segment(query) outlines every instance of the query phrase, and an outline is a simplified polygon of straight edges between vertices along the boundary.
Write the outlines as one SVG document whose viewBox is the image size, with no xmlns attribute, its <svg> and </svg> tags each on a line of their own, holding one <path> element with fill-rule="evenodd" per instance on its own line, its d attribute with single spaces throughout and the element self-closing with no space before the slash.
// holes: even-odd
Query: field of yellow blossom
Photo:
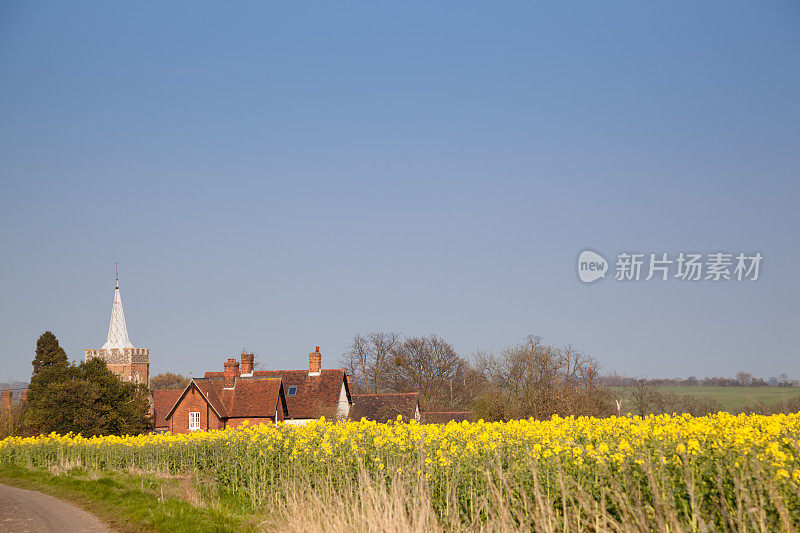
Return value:
<svg viewBox="0 0 800 533">
<path fill-rule="evenodd" d="M 139 469 L 162 474 L 199 474 L 214 480 L 229 493 L 248 500 L 254 509 L 273 504 L 291 490 L 359 496 L 354 488 L 366 484 L 391 492 L 401 491 L 417 505 L 426 505 L 438 524 L 468 527 L 492 525 L 501 514 L 504 523 L 530 529 L 571 527 L 598 530 L 747 530 L 797 530 L 800 526 L 800 414 L 763 416 L 723 414 L 694 418 L 687 415 L 605 418 L 560 418 L 489 423 L 422 425 L 413 423 L 317 422 L 300 427 L 283 424 L 247 426 L 241 429 L 189 434 L 91 437 L 52 435 L 26 438 L 10 437 L 0 442 L 0 465 L 11 464 L 33 469 L 65 464 L 99 470 Z"/>
</svg>

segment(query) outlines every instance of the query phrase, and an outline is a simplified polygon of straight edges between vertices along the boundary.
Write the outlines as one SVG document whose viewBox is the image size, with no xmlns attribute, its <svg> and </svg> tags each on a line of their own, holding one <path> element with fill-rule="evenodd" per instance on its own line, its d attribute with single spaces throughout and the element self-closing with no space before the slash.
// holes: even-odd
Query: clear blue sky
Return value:
<svg viewBox="0 0 800 533">
<path fill-rule="evenodd" d="M 0 378 L 28 378 L 36 338 L 51 329 L 74 359 L 105 341 L 113 294 L 115 261 L 119 261 L 122 293 L 131 339 L 136 346 L 151 347 L 152 372 L 221 370 L 224 358 L 247 347 L 266 368 L 304 367 L 309 349 L 321 345 L 324 366 L 334 366 L 354 333 L 392 329 L 408 335 L 438 333 L 467 357 L 479 349 L 496 351 L 533 333 L 559 345 L 569 343 L 599 359 L 605 370 L 652 376 L 731 375 L 742 369 L 764 377 L 785 372 L 800 379 L 800 4 L 796 2 L 380 3 L 85 3 L 11 1 L 0 3 Z M 765 257 L 760 280 L 752 283 L 602 282 L 582 286 L 576 275 L 576 255 L 586 247 L 603 252 L 758 251 Z"/>
</svg>

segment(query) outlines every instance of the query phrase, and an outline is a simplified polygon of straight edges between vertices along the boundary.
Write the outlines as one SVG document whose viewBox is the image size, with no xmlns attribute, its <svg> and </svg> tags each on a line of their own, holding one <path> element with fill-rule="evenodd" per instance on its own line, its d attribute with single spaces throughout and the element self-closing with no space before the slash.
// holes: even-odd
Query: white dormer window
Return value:
<svg viewBox="0 0 800 533">
<path fill-rule="evenodd" d="M 200 428 L 200 412 L 189 412 L 189 423 L 188 428 L 190 431 L 199 430 Z"/>
<path fill-rule="evenodd" d="M 287 396 L 295 396 L 297 393 L 298 386 L 289 386 L 288 389 Z"/>
</svg>

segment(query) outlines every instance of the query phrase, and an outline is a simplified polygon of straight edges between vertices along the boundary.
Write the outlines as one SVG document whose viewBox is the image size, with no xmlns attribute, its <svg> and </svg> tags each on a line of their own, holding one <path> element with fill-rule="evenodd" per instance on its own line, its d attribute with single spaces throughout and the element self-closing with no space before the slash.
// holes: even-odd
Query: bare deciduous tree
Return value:
<svg viewBox="0 0 800 533">
<path fill-rule="evenodd" d="M 520 418 L 533 417 L 539 419 L 548 418 L 554 414 L 569 415 L 592 415 L 599 416 L 613 412 L 613 405 L 606 391 L 598 385 L 599 366 L 593 359 L 569 346 L 560 348 L 544 344 L 540 337 L 530 336 L 522 343 L 506 349 L 499 356 L 483 353 L 476 354 L 477 368 L 489 385 L 489 390 L 475 403 L 479 411 L 487 408 L 496 409 L 500 406 L 494 398 L 502 398 L 504 403 L 502 416 L 492 412 L 478 412 L 486 419 Z"/>
<path fill-rule="evenodd" d="M 418 391 L 424 410 L 443 410 L 463 406 L 468 388 L 467 383 L 473 380 L 474 376 L 469 375 L 469 367 L 450 344 L 433 334 L 426 337 L 412 337 L 398 345 L 394 352 L 395 373 L 393 378 L 394 390 L 399 391 Z"/>
<path fill-rule="evenodd" d="M 655 402 L 657 401 L 658 397 L 655 387 L 650 384 L 646 379 L 642 378 L 631 388 L 630 395 L 631 401 L 637 414 L 643 417 L 648 414 L 650 414 Z"/>
<path fill-rule="evenodd" d="M 343 358 L 342 363 L 347 373 L 350 384 L 354 392 L 371 393 L 386 392 L 391 383 L 391 375 L 394 371 L 394 350 L 400 343 L 400 336 L 393 332 L 374 332 L 364 335 L 356 334 Z"/>
<path fill-rule="evenodd" d="M 752 374 L 744 371 L 740 371 L 736 373 L 736 378 L 742 386 L 747 386 L 751 384 L 752 378 Z"/>
<path fill-rule="evenodd" d="M 164 372 L 150 378 L 150 384 L 149 386 L 151 390 L 164 389 L 184 389 L 189 383 L 190 379 L 180 374 L 168 372 Z"/>
</svg>

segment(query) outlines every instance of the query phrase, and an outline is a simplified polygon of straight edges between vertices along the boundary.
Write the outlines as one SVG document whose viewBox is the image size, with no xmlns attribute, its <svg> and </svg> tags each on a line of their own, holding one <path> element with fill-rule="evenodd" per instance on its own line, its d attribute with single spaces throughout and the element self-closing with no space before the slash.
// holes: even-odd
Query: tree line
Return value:
<svg viewBox="0 0 800 533">
<path fill-rule="evenodd" d="M 692 376 L 685 378 L 654 378 L 632 377 L 619 374 L 615 371 L 600 378 L 601 383 L 607 386 L 621 387 L 636 386 L 643 382 L 651 386 L 704 386 L 727 387 L 800 387 L 800 380 L 792 379 L 785 373 L 767 378 L 758 377 L 744 371 L 738 371 L 735 377 L 709 377 L 699 378 Z"/>
<path fill-rule="evenodd" d="M 422 409 L 428 411 L 471 411 L 474 417 L 486 420 L 505 420 L 515 418 L 549 419 L 553 414 L 605 416 L 615 412 L 611 395 L 599 382 L 599 365 L 594 359 L 570 346 L 560 347 L 544 343 L 540 337 L 532 336 L 497 353 L 479 352 L 471 361 L 459 355 L 451 344 L 436 335 L 406 338 L 395 332 L 373 332 L 365 334 L 356 334 L 346 351 L 341 362 L 347 373 L 351 388 L 355 393 L 419 392 Z"/>
<path fill-rule="evenodd" d="M 626 386 L 618 387 L 615 395 L 618 407 L 619 413 L 629 413 L 640 416 L 654 414 L 687 413 L 693 416 L 704 416 L 724 411 L 734 414 L 751 414 L 768 415 L 782 413 L 794 413 L 800 411 L 800 395 L 791 398 L 770 403 L 763 401 L 757 401 L 734 409 L 725 407 L 718 399 L 689 394 L 681 394 L 661 389 L 662 385 L 653 385 L 649 380 L 641 379 L 636 382 Z M 625 409 L 621 409 L 624 403 Z"/>
</svg>

